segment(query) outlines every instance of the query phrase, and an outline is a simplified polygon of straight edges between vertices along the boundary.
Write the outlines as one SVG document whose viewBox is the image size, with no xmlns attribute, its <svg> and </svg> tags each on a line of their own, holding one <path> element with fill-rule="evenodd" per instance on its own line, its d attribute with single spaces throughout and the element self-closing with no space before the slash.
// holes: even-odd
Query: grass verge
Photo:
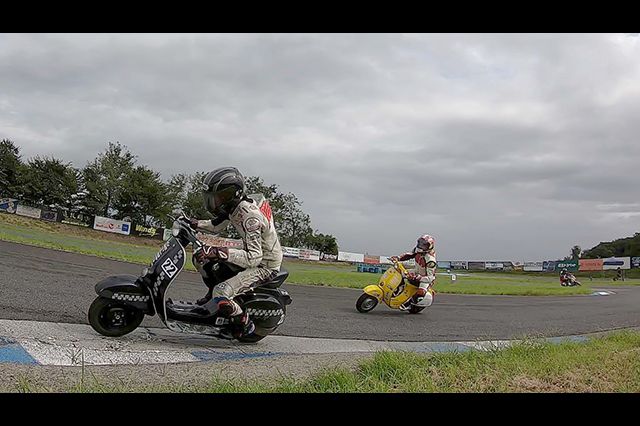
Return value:
<svg viewBox="0 0 640 426">
<path fill-rule="evenodd" d="M 2 240 L 89 255 L 144 265 L 149 264 L 162 244 L 162 241 L 112 234 L 63 224 L 46 222 L 9 214 L 0 214 L 0 240 Z M 515 273 L 471 273 L 458 276 L 454 283 L 449 276 L 438 275 L 435 290 L 440 293 L 489 295 L 509 295 L 536 296 L 590 294 L 594 288 L 616 285 L 640 285 L 640 279 L 630 279 L 622 283 L 615 283 L 604 278 L 582 279 L 583 287 L 561 287 L 555 275 L 540 276 Z M 290 272 L 289 283 L 323 286 L 355 288 L 360 289 L 379 280 L 380 274 L 361 273 L 355 272 L 355 267 L 347 264 L 310 262 L 285 259 L 282 267 Z M 186 266 L 186 270 L 196 270 L 189 261 Z"/>
<path fill-rule="evenodd" d="M 142 387 L 131 387 L 124 383 L 110 385 L 90 377 L 83 377 L 82 381 L 69 387 L 69 392 L 190 392 L 219 393 L 356 393 L 433 392 L 463 393 L 474 392 L 640 392 L 640 333 L 633 331 L 620 331 L 579 343 L 573 342 L 554 344 L 531 339 L 505 349 L 451 353 L 422 354 L 403 352 L 377 352 L 373 358 L 361 361 L 355 369 L 335 367 L 323 369 L 303 379 L 285 378 L 263 380 L 235 378 L 231 381 L 214 376 L 208 383 L 185 386 L 179 383 L 157 383 Z M 23 378 L 16 385 L 17 390 L 23 392 L 43 391 Z"/>
</svg>

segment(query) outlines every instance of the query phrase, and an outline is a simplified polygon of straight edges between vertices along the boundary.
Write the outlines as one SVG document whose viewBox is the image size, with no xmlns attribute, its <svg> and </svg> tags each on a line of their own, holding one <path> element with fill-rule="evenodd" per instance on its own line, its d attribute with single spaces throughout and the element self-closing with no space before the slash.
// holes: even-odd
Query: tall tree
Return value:
<svg viewBox="0 0 640 426">
<path fill-rule="evenodd" d="M 196 172 L 188 177 L 183 208 L 186 214 L 192 217 L 203 219 L 212 217 L 206 209 L 204 205 L 202 190 L 202 182 L 207 172 Z"/>
<path fill-rule="evenodd" d="M 583 258 L 604 258 L 616 256 L 624 257 L 629 256 L 640 256 L 640 232 L 636 232 L 632 237 L 621 238 L 608 242 L 600 242 L 599 244 L 583 253 Z"/>
<path fill-rule="evenodd" d="M 124 185 L 126 179 L 130 174 L 134 167 L 136 161 L 134 156 L 126 147 L 117 142 L 115 144 L 109 141 L 108 148 L 82 170 L 83 180 L 87 195 L 85 199 L 87 210 L 93 214 L 109 217 L 115 201 Z"/>
<path fill-rule="evenodd" d="M 576 260 L 580 258 L 581 256 L 582 250 L 580 246 L 576 245 L 574 245 L 571 249 L 571 258 L 572 260 Z"/>
<path fill-rule="evenodd" d="M 313 232 L 309 215 L 304 212 L 301 207 L 303 203 L 292 193 L 282 193 L 278 191 L 278 186 L 274 184 L 266 185 L 261 177 L 248 177 L 246 180 L 248 193 L 259 193 L 263 194 L 270 204 L 281 244 L 285 246 L 298 247 L 304 247 Z"/>
<path fill-rule="evenodd" d="M 0 142 L 0 197 L 16 196 L 20 168 L 22 165 L 19 149 L 10 139 L 3 139 Z"/>
<path fill-rule="evenodd" d="M 189 188 L 189 176 L 183 173 L 179 173 L 172 176 L 166 186 L 167 195 L 170 200 L 172 210 L 182 209 L 186 201 Z"/>
<path fill-rule="evenodd" d="M 295 247 L 304 247 L 309 237 L 313 232 L 311 224 L 310 216 L 301 209 L 302 202 L 292 193 L 282 194 L 282 206 L 278 211 L 278 221 L 279 225 L 278 232 L 282 244 L 286 246 Z"/>
<path fill-rule="evenodd" d="M 46 157 L 42 158 L 37 156 L 29 161 L 22 169 L 20 174 L 21 186 L 21 197 L 36 205 L 40 205 L 58 207 L 68 207 L 72 202 L 72 195 L 78 193 L 78 171 L 70 165 L 52 157 Z"/>
<path fill-rule="evenodd" d="M 164 218 L 171 210 L 171 200 L 167 193 L 167 185 L 161 181 L 160 174 L 144 166 L 138 166 L 127 171 L 123 180 L 123 184 L 116 196 L 113 202 L 113 207 L 117 212 L 116 217 L 120 219 L 129 219 L 134 222 L 138 223 L 142 223 L 148 226 L 154 226 L 164 222 Z"/>
<path fill-rule="evenodd" d="M 338 255 L 338 246 L 336 238 L 332 235 L 328 234 L 323 234 L 316 231 L 308 237 L 305 244 L 307 248 L 317 250 L 325 254 L 329 254 Z"/>
</svg>

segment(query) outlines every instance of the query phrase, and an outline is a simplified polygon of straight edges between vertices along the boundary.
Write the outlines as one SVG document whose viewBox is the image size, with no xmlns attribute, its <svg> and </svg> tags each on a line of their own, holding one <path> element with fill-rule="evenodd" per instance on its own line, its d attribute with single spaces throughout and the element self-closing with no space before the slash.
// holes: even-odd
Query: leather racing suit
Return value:
<svg viewBox="0 0 640 426">
<path fill-rule="evenodd" d="M 412 252 L 408 252 L 398 257 L 398 261 L 404 261 L 414 259 L 416 264 L 415 268 L 409 271 L 413 278 L 409 281 L 414 285 L 418 285 L 419 289 L 412 299 L 408 300 L 403 308 L 408 309 L 412 303 L 421 306 L 430 306 L 433 301 L 433 297 L 431 293 L 427 291 L 430 285 L 434 284 L 436 277 L 435 273 L 437 268 L 436 253 L 434 249 L 424 252 L 418 251 L 414 248 Z"/>
<path fill-rule="evenodd" d="M 210 290 L 208 296 L 212 296 L 214 301 L 224 298 L 232 302 L 234 309 L 232 316 L 243 313 L 240 307 L 232 298 L 262 283 L 271 279 L 280 271 L 283 253 L 275 227 L 271 210 L 269 203 L 262 194 L 254 194 L 243 198 L 227 219 L 198 220 L 198 229 L 217 234 L 226 229 L 229 224 L 233 225 L 243 241 L 243 248 L 228 248 L 228 258 L 223 261 L 212 266 L 198 262 L 194 257 L 194 265 L 200 273 Z"/>
</svg>

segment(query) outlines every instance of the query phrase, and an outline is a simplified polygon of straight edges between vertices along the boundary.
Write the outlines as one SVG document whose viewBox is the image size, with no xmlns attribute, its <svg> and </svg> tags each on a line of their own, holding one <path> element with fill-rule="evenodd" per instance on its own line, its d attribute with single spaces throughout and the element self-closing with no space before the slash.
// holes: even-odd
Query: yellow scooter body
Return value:
<svg viewBox="0 0 640 426">
<path fill-rule="evenodd" d="M 403 277 L 407 271 L 401 263 L 395 262 L 393 267 L 389 268 L 382 276 L 377 285 L 369 285 L 363 289 L 364 292 L 382 301 L 390 307 L 396 309 L 414 295 L 418 288 L 406 281 Z"/>
</svg>

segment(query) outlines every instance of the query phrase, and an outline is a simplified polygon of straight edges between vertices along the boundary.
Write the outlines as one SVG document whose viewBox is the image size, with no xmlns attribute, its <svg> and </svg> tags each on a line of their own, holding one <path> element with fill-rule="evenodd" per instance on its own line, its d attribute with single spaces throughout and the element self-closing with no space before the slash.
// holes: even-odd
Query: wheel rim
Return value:
<svg viewBox="0 0 640 426">
<path fill-rule="evenodd" d="M 133 316 L 133 312 L 127 310 L 121 307 L 109 305 L 100 313 L 99 319 L 101 326 L 108 330 L 116 330 L 124 328 L 129 324 Z"/>
<path fill-rule="evenodd" d="M 362 305 L 361 305 L 363 309 L 368 310 L 373 309 L 375 306 L 377 302 L 377 299 L 372 298 L 368 298 L 363 301 Z"/>
</svg>

